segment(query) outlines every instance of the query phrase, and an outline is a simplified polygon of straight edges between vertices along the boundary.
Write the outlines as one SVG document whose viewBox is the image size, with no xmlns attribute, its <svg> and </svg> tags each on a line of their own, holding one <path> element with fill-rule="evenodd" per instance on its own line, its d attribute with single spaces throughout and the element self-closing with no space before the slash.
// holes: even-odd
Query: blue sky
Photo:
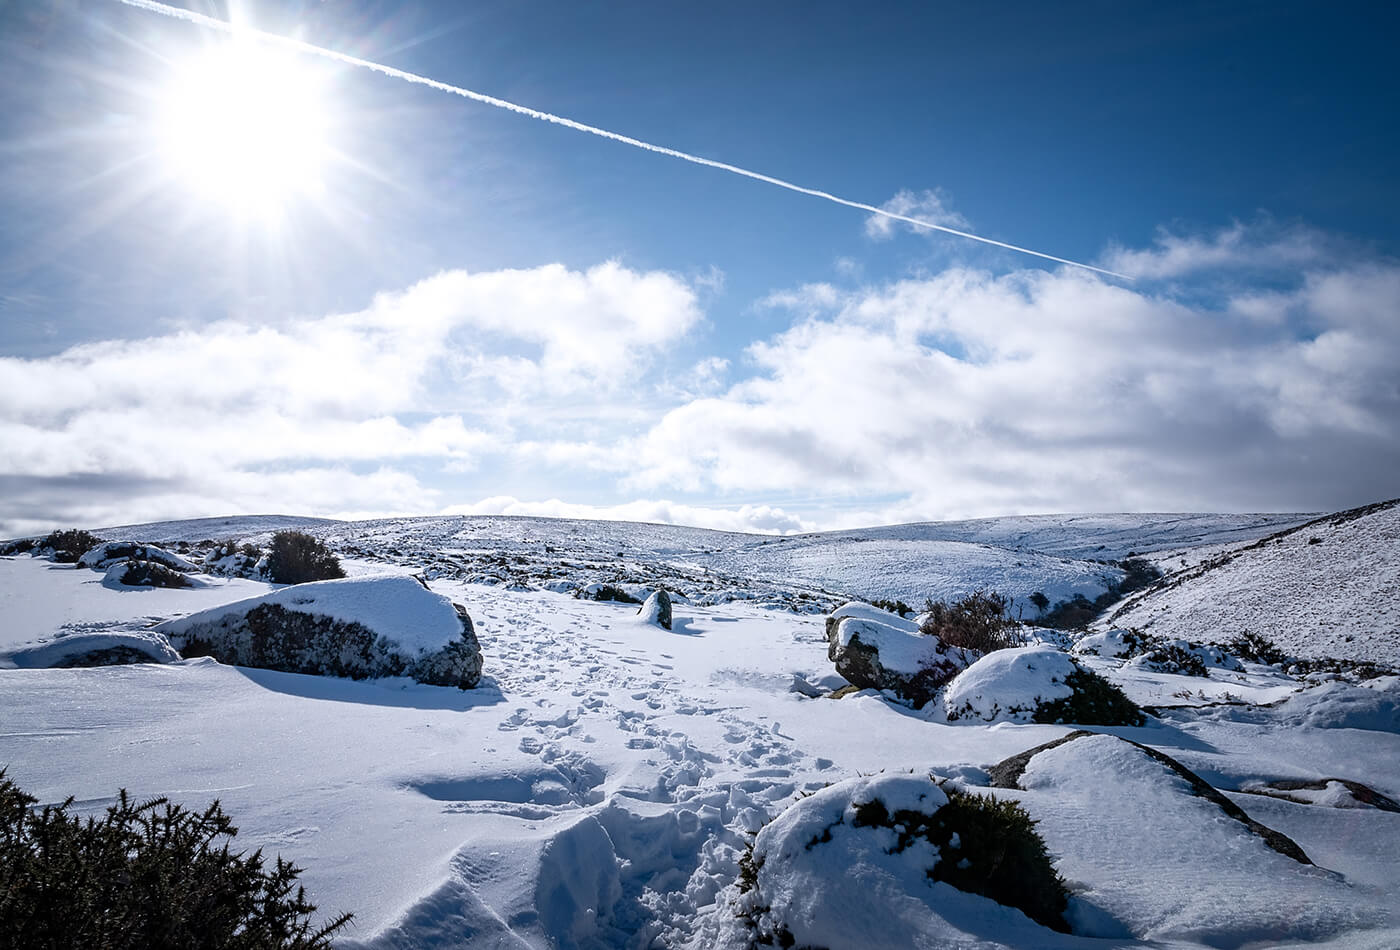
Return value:
<svg viewBox="0 0 1400 950">
<path fill-rule="evenodd" d="M 324 125 L 325 156 L 300 180 L 199 187 L 171 155 L 252 96 L 256 77 L 203 100 L 193 70 L 223 54 L 227 35 L 109 0 L 0 7 L 0 129 L 8 171 L 0 182 L 0 531 L 260 511 L 338 515 L 453 512 L 581 514 L 779 531 L 1037 511 L 1326 509 L 1400 494 L 1400 198 L 1391 43 L 1400 15 L 1376 4 L 964 4 L 342 3 L 199 5 L 195 9 L 607 129 L 992 238 L 1136 276 L 1121 281 L 902 224 L 311 56 L 280 57 L 275 110 L 307 99 L 283 140 Z M 253 118 L 245 166 L 268 134 Z"/>
</svg>

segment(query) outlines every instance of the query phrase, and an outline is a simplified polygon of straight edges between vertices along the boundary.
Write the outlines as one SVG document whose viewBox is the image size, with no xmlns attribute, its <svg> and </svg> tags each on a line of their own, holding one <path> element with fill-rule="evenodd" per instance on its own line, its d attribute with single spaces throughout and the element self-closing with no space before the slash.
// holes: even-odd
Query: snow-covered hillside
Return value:
<svg viewBox="0 0 1400 950">
<path fill-rule="evenodd" d="M 195 541 L 205 538 L 263 539 L 282 527 L 306 529 L 339 548 L 368 557 L 431 567 L 439 572 L 498 579 L 507 584 L 538 586 L 563 577 L 644 582 L 649 578 L 714 596 L 789 602 L 797 596 L 824 609 L 853 597 L 900 599 L 917 608 L 927 598 L 952 598 L 983 588 L 1009 595 L 1026 618 L 1037 615 L 1025 598 L 1039 590 L 1053 603 L 1080 594 L 1093 601 L 1123 574 L 1109 562 L 1161 550 L 1253 540 L 1310 518 L 1303 515 L 1190 515 L 1119 514 L 1028 516 L 893 526 L 792 536 L 765 536 L 656 524 L 498 516 L 404 518 L 350 523 L 268 516 L 164 523 L 99 530 L 106 537 L 135 537 L 158 542 Z"/>
<path fill-rule="evenodd" d="M 928 525 L 781 540 L 659 526 L 503 518 L 435 518 L 303 525 L 336 547 L 351 578 L 414 573 L 470 613 L 486 664 L 479 687 L 465 691 L 394 678 L 357 681 L 224 665 L 207 658 L 74 669 L 3 668 L 18 648 L 75 635 L 127 634 L 274 590 L 262 581 L 207 576 L 193 589 L 125 589 L 99 572 L 24 555 L 0 559 L 0 765 L 29 793 L 97 813 L 123 788 L 203 807 L 218 797 L 240 830 L 234 846 L 276 852 L 306 868 L 304 884 L 324 913 L 356 912 L 344 946 L 743 950 L 766 934 L 831 947 L 1392 947 L 1400 945 L 1400 891 L 1393 873 L 1400 817 L 1400 677 L 1300 676 L 1256 663 L 1218 663 L 1194 677 L 1100 651 L 1075 657 L 1154 711 L 1141 726 L 1087 726 L 964 716 L 950 722 L 942 700 L 917 710 L 877 691 L 846 691 L 829 658 L 823 612 L 891 572 L 932 593 L 993 587 L 1017 561 L 1033 591 L 1107 566 L 1066 557 L 1097 537 L 1111 556 L 1144 551 L 1123 520 L 1133 518 L 1164 546 L 1266 536 L 1278 522 L 1192 518 L 1178 535 L 1147 516 L 1110 516 L 1080 529 L 1050 518 L 1000 532 L 1026 547 L 991 547 L 985 538 L 939 539 Z M 941 859 L 922 844 L 894 853 L 895 831 L 866 821 L 872 807 L 935 809 L 960 794 L 1018 803 L 1036 820 L 1051 861 L 1070 889 L 1064 933 L 924 873 Z M 671 631 L 641 620 L 634 605 L 578 599 L 569 592 L 610 581 L 637 593 L 661 585 L 677 594 Z M 285 521 L 232 522 L 102 532 L 188 545 L 205 536 L 260 537 Z M 1368 526 L 1370 516 L 1301 533 L 1304 548 L 1340 553 L 1342 532 Z M 1375 542 L 1372 571 L 1394 571 L 1395 547 Z M 983 664 L 978 696 L 999 689 Z"/>
<path fill-rule="evenodd" d="M 1245 632 L 1262 634 L 1287 651 L 1303 657 L 1342 657 L 1388 663 L 1400 662 L 1400 500 L 1396 500 L 1320 518 L 1250 544 L 1228 547 L 1201 563 L 1167 574 L 1156 586 L 1133 597 L 1113 613 L 1110 623 L 1166 637 L 1225 642 Z"/>
</svg>

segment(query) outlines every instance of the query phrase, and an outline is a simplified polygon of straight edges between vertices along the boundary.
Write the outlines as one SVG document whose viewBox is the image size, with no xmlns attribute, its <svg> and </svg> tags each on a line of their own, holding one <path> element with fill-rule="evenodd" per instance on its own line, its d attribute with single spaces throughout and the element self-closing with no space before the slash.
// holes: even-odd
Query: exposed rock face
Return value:
<svg viewBox="0 0 1400 950">
<path fill-rule="evenodd" d="M 854 603 L 843 606 L 827 618 L 828 656 L 841 676 L 857 687 L 888 690 L 917 706 L 931 700 L 936 690 L 975 660 L 977 654 L 949 646 L 936 637 L 921 634 L 911 621 L 867 605 Z"/>
<path fill-rule="evenodd" d="M 461 623 L 461 636 L 438 650 L 418 657 L 360 623 L 292 609 L 273 603 L 262 603 L 244 612 L 229 614 L 195 625 L 172 637 L 185 657 L 208 655 L 229 664 L 308 674 L 349 677 L 355 679 L 405 675 L 425 684 L 473 688 L 479 683 L 482 669 L 482 654 L 471 619 L 463 607 L 453 604 Z"/>
<path fill-rule="evenodd" d="M 462 625 L 461 639 L 453 641 L 440 651 L 419 659 L 410 674 L 416 680 L 430 685 L 457 686 L 464 689 L 475 687 L 480 680 L 483 664 L 483 657 L 471 617 L 462 605 L 453 603 Z"/>
<path fill-rule="evenodd" d="M 667 630 L 673 630 L 672 607 L 672 601 L 668 592 L 663 589 L 659 589 L 649 595 L 638 611 L 638 615 L 642 622 L 657 625 Z"/>
</svg>

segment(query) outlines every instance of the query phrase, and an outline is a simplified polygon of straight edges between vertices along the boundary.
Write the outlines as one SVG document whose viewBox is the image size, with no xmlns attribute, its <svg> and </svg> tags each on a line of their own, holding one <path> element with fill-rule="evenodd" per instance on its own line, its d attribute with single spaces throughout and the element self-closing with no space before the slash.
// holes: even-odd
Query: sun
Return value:
<svg viewBox="0 0 1400 950">
<path fill-rule="evenodd" d="M 156 130 L 158 148 L 169 173 L 202 198 L 220 203 L 241 215 L 276 216 L 294 201 L 322 194 L 323 178 L 333 152 L 330 140 L 330 104 L 322 77 L 295 55 L 255 43 L 235 41 L 204 49 L 186 62 L 175 64 L 157 99 Z"/>
</svg>

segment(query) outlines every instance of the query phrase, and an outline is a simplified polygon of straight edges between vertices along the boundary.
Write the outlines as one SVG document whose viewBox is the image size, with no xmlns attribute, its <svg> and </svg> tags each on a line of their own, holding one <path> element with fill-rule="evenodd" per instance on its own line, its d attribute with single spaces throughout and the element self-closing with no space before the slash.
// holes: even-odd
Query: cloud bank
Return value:
<svg viewBox="0 0 1400 950">
<path fill-rule="evenodd" d="M 638 272 L 610 262 L 579 272 L 557 265 L 486 273 L 444 272 L 399 293 L 381 295 L 364 311 L 270 326 L 227 321 L 146 339 L 82 344 L 45 359 L 0 358 L 0 475 L 12 489 L 1 517 L 11 532 L 40 529 L 56 521 L 92 524 L 226 512 L 305 510 L 334 515 L 434 510 L 442 497 L 395 464 L 428 458 L 463 472 L 506 450 L 523 420 L 585 401 L 602 411 L 609 400 L 624 406 L 659 350 L 685 336 L 702 319 L 695 291 L 681 279 L 661 272 Z"/>
<path fill-rule="evenodd" d="M 1340 265 L 1300 250 L 1276 262 L 1276 273 L 1303 259 L 1311 263 L 1283 289 L 1275 272 L 1264 291 L 1244 286 L 1210 307 L 1169 290 L 1120 287 L 1076 272 L 1021 271 L 1002 275 L 963 269 L 846 292 L 824 283 L 769 298 L 795 315 L 791 327 L 748 348 L 754 374 L 719 397 L 696 400 L 669 412 L 644 438 L 640 452 L 646 466 L 631 479 L 640 491 L 664 485 L 781 497 L 791 489 L 829 498 L 894 497 L 903 516 L 934 518 L 1040 511 L 1307 509 L 1338 507 L 1400 495 L 1400 320 L 1400 266 L 1389 260 Z M 1134 252 L 1131 263 L 1143 274 L 1180 276 L 1195 267 L 1256 267 L 1265 262 L 1267 248 L 1235 229 L 1202 241 L 1165 240 L 1154 250 Z M 1294 240 L 1294 249 L 1322 243 Z"/>
<path fill-rule="evenodd" d="M 556 265 L 486 273 L 444 272 L 354 312 L 264 326 L 225 321 L 140 340 L 93 342 L 41 359 L 0 360 L 0 534 L 244 512 L 348 516 L 435 513 L 506 513 L 670 522 L 725 529 L 787 532 L 875 523 L 1032 512 L 1334 509 L 1400 495 L 1400 265 L 1306 230 L 1235 224 L 1213 235 L 1161 235 L 1153 247 L 1108 255 L 1143 278 L 1130 288 L 1076 270 L 991 272 L 962 268 L 861 287 L 824 282 L 772 293 L 759 303 L 767 330 L 733 359 L 715 354 L 698 282 L 609 262 L 581 271 Z"/>
</svg>

